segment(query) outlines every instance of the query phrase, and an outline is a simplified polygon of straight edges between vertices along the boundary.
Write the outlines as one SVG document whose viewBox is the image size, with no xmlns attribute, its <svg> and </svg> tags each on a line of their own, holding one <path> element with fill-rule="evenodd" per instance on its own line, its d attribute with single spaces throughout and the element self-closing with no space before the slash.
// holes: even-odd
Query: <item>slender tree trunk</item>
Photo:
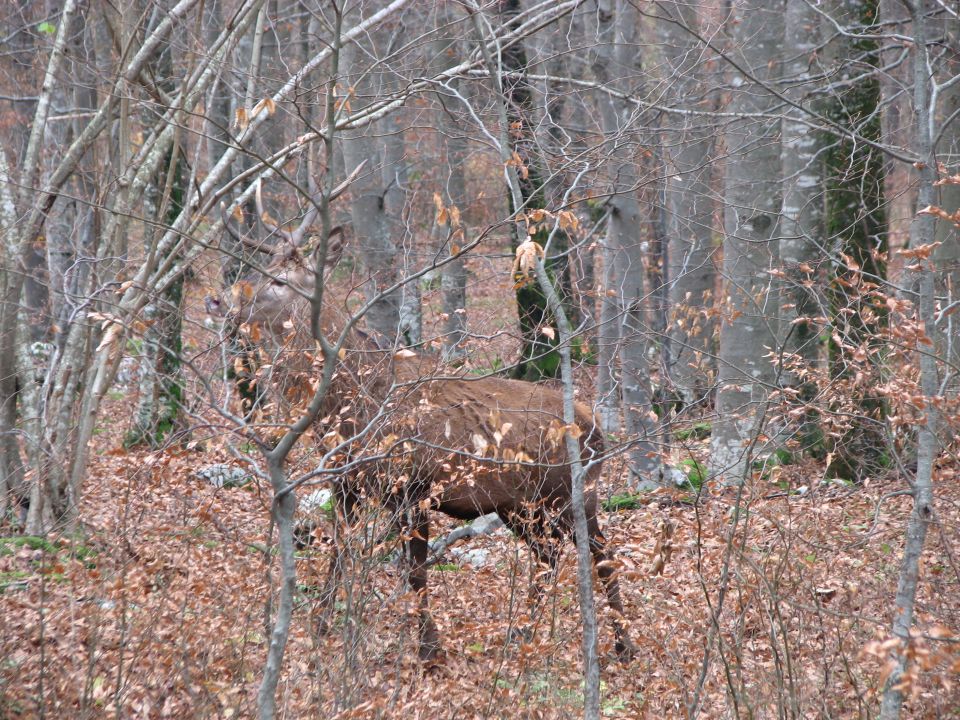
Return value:
<svg viewBox="0 0 960 720">
<path fill-rule="evenodd" d="M 783 385 L 797 388 L 801 404 L 813 400 L 815 388 L 800 380 L 804 369 L 815 367 L 819 360 L 823 327 L 814 319 L 825 315 L 825 308 L 816 292 L 814 283 L 826 244 L 823 229 L 823 159 L 824 135 L 806 124 L 807 113 L 797 107 L 787 107 L 781 125 L 781 161 L 783 200 L 781 216 L 780 258 L 785 275 L 779 341 L 788 357 L 787 366 L 782 375 Z M 820 36 L 818 32 L 821 20 L 818 10 L 803 0 L 787 0 L 783 72 L 786 95 L 803 107 L 812 106 L 808 96 L 818 88 L 810 76 L 819 69 Z M 814 416 L 803 410 L 800 422 L 790 430 L 796 433 L 802 449 L 817 452 L 822 444 Z M 812 109 L 820 109 L 821 103 L 816 103 Z"/>
<path fill-rule="evenodd" d="M 936 240 L 939 244 L 934 252 L 935 264 L 939 274 L 938 293 L 945 296 L 944 308 L 960 301 L 960 237 L 954 224 L 939 218 L 936 225 Z M 960 174 L 960 84 L 954 83 L 940 92 L 940 105 L 937 109 L 939 123 L 950 123 L 941 129 L 942 135 L 936 151 L 939 159 L 948 169 L 950 174 Z M 960 74 L 960 19 L 948 19 L 943 21 L 946 25 L 948 56 L 943 60 L 938 76 L 944 81 Z M 960 313 L 950 313 L 944 318 L 942 328 L 943 360 L 960 369 Z M 940 187 L 940 207 L 950 214 L 960 211 L 960 185 L 947 184 Z M 955 392 L 960 382 L 960 375 L 955 371 L 951 387 Z"/>
<path fill-rule="evenodd" d="M 491 72 L 502 72 L 508 122 L 511 128 L 510 133 L 514 162 L 519 162 L 523 169 L 519 174 L 520 202 L 527 211 L 546 208 L 543 181 L 545 173 L 540 161 L 533 125 L 532 89 L 527 79 L 528 64 L 524 42 L 517 42 L 499 52 L 502 67 L 491 68 Z M 537 284 L 519 284 L 516 290 L 517 309 L 521 339 L 520 357 L 512 375 L 516 378 L 530 380 L 555 377 L 559 370 L 560 357 L 555 349 L 557 341 L 544 334 L 542 329 L 553 324 L 542 290 Z M 521 9 L 519 0 L 497 0 L 500 21 L 508 28 L 516 27 L 514 19 Z M 531 238 L 544 246 L 548 233 L 544 229 Z M 553 275 L 562 270 L 556 263 L 548 262 L 548 272 Z M 514 248 L 529 238 L 516 234 Z M 520 210 L 511 195 L 511 212 Z M 526 227 L 521 222 L 515 228 Z"/>
<path fill-rule="evenodd" d="M 124 440 L 127 446 L 143 444 L 158 448 L 171 431 L 175 430 L 178 424 L 183 397 L 183 376 L 181 367 L 183 279 L 182 275 L 164 292 L 144 309 L 145 320 L 149 323 L 143 339 L 140 367 L 141 377 L 139 398 L 134 423 Z M 167 162 L 158 177 L 159 183 L 155 191 L 154 214 L 161 226 L 173 223 L 182 210 L 185 193 L 183 164 L 179 149 L 176 145 L 170 152 Z"/>
<path fill-rule="evenodd" d="M 905 694 L 904 681 L 909 685 L 913 678 L 907 680 L 907 648 L 909 644 L 922 554 L 929 525 L 934 518 L 933 467 L 939 454 L 938 432 L 940 389 L 936 351 L 937 330 L 936 326 L 935 269 L 930 260 L 922 260 L 915 276 L 914 302 L 918 319 L 923 324 L 926 342 L 918 342 L 916 350 L 919 357 L 921 390 L 925 403 L 916 409 L 922 418 L 918 431 L 918 447 L 917 468 L 912 487 L 913 507 L 906 527 L 906 539 L 898 583 L 892 632 L 900 642 L 893 652 L 895 668 L 888 678 L 883 691 L 880 720 L 894 720 L 899 717 Z M 935 3 L 931 0 L 914 0 L 910 8 L 913 27 L 913 101 L 915 116 L 914 150 L 920 159 L 917 206 L 921 209 L 936 205 L 938 201 L 936 184 L 938 173 L 932 133 L 936 108 L 933 104 L 929 49 L 932 16 Z M 916 215 L 911 226 L 910 248 L 919 250 L 935 241 L 935 216 L 921 212 Z"/>
<path fill-rule="evenodd" d="M 408 276 L 416 272 L 420 258 L 416 244 L 416 236 L 409 232 L 405 217 L 409 176 L 402 110 L 397 110 L 383 121 L 383 166 L 384 212 L 387 236 L 402 247 L 402 276 Z M 422 339 L 423 312 L 420 282 L 416 281 L 404 285 L 400 292 L 399 331 L 404 345 L 418 345 Z M 386 85 L 385 91 L 398 91 L 398 78 L 391 74 Z M 404 35 L 400 31 L 395 37 Z"/>
<path fill-rule="evenodd" d="M 15 333 L 0 334 L 0 368 L 7 370 L 0 375 L 0 517 L 6 518 L 9 510 L 25 501 L 23 485 L 24 471 L 17 430 L 17 382 L 12 363 L 16 341 Z M 0 328 L 8 327 L 8 315 L 14 312 L 19 304 L 13 294 L 14 281 L 11 263 L 18 248 L 9 240 L 14 238 L 17 219 L 17 210 L 12 191 L 13 184 L 4 148 L 0 145 L 0 239 L 0 285 Z M 3 354 L 9 357 L 7 363 L 2 360 Z"/>
<path fill-rule="evenodd" d="M 571 475 L 571 500 L 574 523 L 574 537 L 577 550 L 577 582 L 582 625 L 584 707 L 583 720 L 600 720 L 600 670 L 597 650 L 598 630 L 593 588 L 593 571 L 588 527 L 585 509 L 585 479 L 587 475 L 582 459 L 580 443 L 570 432 L 564 432 L 564 439 Z M 566 317 L 562 303 L 543 265 L 538 262 L 536 269 L 537 278 L 551 311 L 557 319 L 561 362 L 561 377 L 563 385 L 563 421 L 567 427 L 575 426 L 576 420 L 571 354 L 572 329 Z"/>
<path fill-rule="evenodd" d="M 646 353 L 648 348 L 645 299 L 645 273 L 641 229 L 641 213 L 637 195 L 639 183 L 638 160 L 634 152 L 638 144 L 629 136 L 636 121 L 632 105 L 604 95 L 599 101 L 600 117 L 611 165 L 609 171 L 611 193 L 605 243 L 605 273 L 618 272 L 617 284 L 605 284 L 600 323 L 611 322 L 617 330 L 602 328 L 598 336 L 604 341 L 600 348 L 602 366 L 600 403 L 610 427 L 614 425 L 610 415 L 621 410 L 625 430 L 631 442 L 630 465 L 636 488 L 645 489 L 658 485 L 662 478 L 662 465 L 656 445 L 656 421 L 652 411 L 652 394 Z M 633 5 L 625 0 L 600 1 L 597 5 L 597 46 L 593 67 L 598 81 L 624 92 L 635 91 L 628 80 L 638 75 L 640 64 L 634 40 L 637 31 L 638 15 Z M 616 355 L 621 359 L 619 393 L 612 382 Z M 612 291 L 617 294 L 616 300 L 607 298 Z"/>
<path fill-rule="evenodd" d="M 27 452 L 37 453 L 41 442 L 38 395 L 34 375 L 33 361 L 23 344 L 29 334 L 25 328 L 25 319 L 19 311 L 24 285 L 24 273 L 17 272 L 7 275 L 7 301 L 0 334 L 4 344 L 0 353 L 0 377 L 19 378 L 19 388 L 14 383 L 13 392 L 19 391 L 25 419 L 23 428 L 26 432 Z M 21 206 L 36 208 L 33 192 L 38 194 L 41 177 L 45 186 L 50 184 L 42 171 L 45 166 L 40 151 L 46 135 L 47 125 L 59 83 L 58 76 L 63 64 L 68 37 L 72 31 L 76 2 L 69 0 L 63 8 L 47 67 L 41 92 L 34 115 L 27 147 L 21 159 Z M 66 499 L 62 485 L 46 483 L 44 477 L 37 475 L 30 493 L 31 504 L 27 519 L 27 531 L 32 532 L 31 516 L 43 515 L 48 521 L 67 514 Z M 10 233 L 7 257 L 13 266 L 25 270 L 36 240 L 33 224 L 29 221 L 17 223 L 18 232 Z M 42 505 L 35 514 L 33 504 L 35 499 Z M 13 428 L 1 428 L 9 433 Z"/>
<path fill-rule="evenodd" d="M 294 515 L 296 508 L 295 492 L 288 492 L 274 502 L 271 510 L 278 533 L 281 582 L 276 615 L 273 621 L 266 662 L 257 698 L 259 720 L 273 720 L 277 715 L 276 696 L 282 663 L 289 634 L 296 588 L 296 567 L 294 537 Z M 271 482 L 275 495 L 286 488 L 287 477 L 282 465 L 285 458 L 270 458 L 269 470 Z"/>
<path fill-rule="evenodd" d="M 775 99 L 755 82 L 734 69 L 732 98 L 727 111 L 743 119 L 731 120 L 726 129 L 727 160 L 725 178 L 725 225 L 723 269 L 724 285 L 722 304 L 725 311 L 720 331 L 717 414 L 712 433 L 711 469 L 731 483 L 742 482 L 749 468 L 749 449 L 755 440 L 766 411 L 766 401 L 774 370 L 770 355 L 777 349 L 779 303 L 770 272 L 778 263 L 776 240 L 781 201 L 778 189 L 780 177 L 779 126 L 773 120 L 748 118 L 747 114 L 771 111 Z M 769 81 L 777 77 L 777 65 L 783 41 L 784 3 L 759 0 L 736 0 L 731 9 L 733 58 L 758 81 Z"/>
<path fill-rule="evenodd" d="M 464 168 L 468 151 L 466 139 L 451 116 L 458 103 L 439 91 L 436 96 L 438 104 L 437 122 L 439 149 L 445 160 L 443 165 L 445 176 L 443 198 L 444 204 L 457 209 L 457 216 L 461 218 L 467 209 L 467 195 Z M 467 338 L 466 286 L 467 280 L 465 260 L 457 259 L 445 265 L 441 272 L 441 284 L 443 316 L 443 354 L 445 361 L 457 363 L 465 358 L 464 344 Z M 438 71 L 449 65 L 451 57 L 458 58 L 462 53 L 454 36 L 438 37 L 432 46 L 433 68 Z M 439 240 L 438 244 L 445 245 L 448 253 L 453 254 L 463 241 L 463 233 L 455 227 L 456 219 L 451 217 L 446 226 L 435 225 L 435 229 Z M 451 11 L 437 14 L 438 22 L 447 27 L 455 17 Z M 450 84 L 457 90 L 459 84 L 453 79 Z"/>
</svg>

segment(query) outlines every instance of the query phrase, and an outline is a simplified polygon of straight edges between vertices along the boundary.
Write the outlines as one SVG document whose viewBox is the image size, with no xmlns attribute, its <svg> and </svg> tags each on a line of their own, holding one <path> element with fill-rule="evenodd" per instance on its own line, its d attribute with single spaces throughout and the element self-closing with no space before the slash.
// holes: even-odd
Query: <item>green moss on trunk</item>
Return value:
<svg viewBox="0 0 960 720">
<path fill-rule="evenodd" d="M 841 382 L 850 379 L 863 364 L 853 356 L 860 349 L 865 349 L 867 358 L 881 357 L 882 352 L 873 353 L 884 345 L 883 332 L 888 321 L 880 285 L 886 274 L 888 220 L 884 209 L 884 159 L 880 151 L 862 142 L 855 143 L 847 139 L 835 139 L 826 157 L 827 181 L 825 228 L 836 252 L 844 261 L 836 268 L 828 289 L 833 330 L 829 344 L 830 377 Z M 869 391 L 875 382 L 855 387 L 851 384 L 849 394 L 856 402 L 860 416 L 842 436 L 831 441 L 828 449 L 834 454 L 828 474 L 851 480 L 859 480 L 882 469 L 885 453 L 882 423 L 885 407 L 883 400 Z M 829 111 L 835 121 L 871 140 L 881 141 L 880 83 L 874 75 L 850 86 L 833 98 Z M 855 71 L 861 74 L 865 65 L 879 66 L 880 44 L 871 38 L 850 41 L 848 55 L 858 61 Z M 875 21 L 879 5 L 875 0 L 858 4 L 859 16 L 849 19 L 868 27 Z"/>
</svg>

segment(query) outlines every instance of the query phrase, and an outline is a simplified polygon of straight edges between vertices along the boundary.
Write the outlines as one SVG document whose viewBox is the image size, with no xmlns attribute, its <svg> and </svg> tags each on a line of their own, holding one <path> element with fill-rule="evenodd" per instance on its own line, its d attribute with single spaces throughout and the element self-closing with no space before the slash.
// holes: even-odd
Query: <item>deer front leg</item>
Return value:
<svg viewBox="0 0 960 720">
<path fill-rule="evenodd" d="M 348 528 L 352 527 L 356 520 L 356 507 L 359 500 L 359 491 L 350 479 L 341 479 L 334 487 L 335 506 L 332 521 L 332 553 L 324 586 L 314 610 L 315 625 L 317 634 L 324 635 L 329 631 L 337 593 L 340 583 L 348 550 L 344 535 Z"/>
<path fill-rule="evenodd" d="M 408 580 L 411 587 L 418 595 L 419 603 L 419 656 L 422 661 L 427 661 L 436 657 L 440 649 L 438 632 L 430 614 L 427 581 L 428 567 L 427 563 L 429 531 L 429 516 L 427 511 L 416 509 L 411 512 L 410 535 L 408 542 L 410 565 Z"/>
<path fill-rule="evenodd" d="M 624 618 L 624 610 L 621 598 L 618 578 L 612 562 L 612 553 L 607 549 L 605 539 L 601 533 L 594 517 L 592 524 L 588 521 L 588 528 L 590 536 L 589 543 L 595 566 L 606 593 L 610 607 L 614 612 L 614 617 L 612 623 L 615 634 L 615 649 L 621 661 L 626 662 L 630 661 L 636 653 L 637 649 L 631 640 L 627 631 L 621 619 Z"/>
</svg>

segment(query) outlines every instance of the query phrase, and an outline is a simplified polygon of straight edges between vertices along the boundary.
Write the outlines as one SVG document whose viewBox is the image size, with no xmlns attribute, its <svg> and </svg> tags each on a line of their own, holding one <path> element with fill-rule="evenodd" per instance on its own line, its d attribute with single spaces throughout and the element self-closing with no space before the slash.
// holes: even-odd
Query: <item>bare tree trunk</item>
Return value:
<svg viewBox="0 0 960 720">
<path fill-rule="evenodd" d="M 714 325 L 707 310 L 712 306 L 716 271 L 714 257 L 714 203 L 711 181 L 716 128 L 708 117 L 668 114 L 664 116 L 664 161 L 668 167 L 666 180 L 668 309 L 667 316 L 670 353 L 670 379 L 686 404 L 704 400 L 714 362 Z M 669 75 L 663 81 L 669 83 L 668 96 L 672 104 L 685 108 L 708 109 L 715 103 L 712 93 L 703 90 L 707 74 L 702 68 L 704 51 L 689 30 L 699 31 L 698 7 L 690 2 L 659 2 L 657 33 L 662 42 Z"/>
<path fill-rule="evenodd" d="M 574 522 L 574 537 L 577 550 L 577 582 L 582 624 L 582 637 L 584 680 L 584 720 L 600 720 L 600 671 L 597 649 L 598 632 L 596 611 L 593 593 L 593 572 L 589 534 L 584 500 L 586 471 L 582 459 L 580 441 L 569 432 L 564 432 L 565 449 L 571 466 L 571 499 Z M 549 307 L 557 321 L 559 333 L 559 350 L 561 357 L 561 378 L 563 385 L 563 420 L 567 428 L 575 426 L 576 420 L 571 354 L 572 329 L 566 317 L 564 308 L 542 263 L 537 262 L 536 271 L 537 279 L 545 295 Z"/>
<path fill-rule="evenodd" d="M 939 218 L 936 225 L 936 242 L 940 243 L 934 252 L 935 264 L 939 274 L 938 293 L 945 296 L 944 308 L 960 302 L 960 237 L 954 224 Z M 941 138 L 936 150 L 939 160 L 954 174 L 960 171 L 960 84 L 954 83 L 940 92 L 939 122 L 950 124 L 941 127 Z M 938 76 L 947 79 L 960 75 L 960 19 L 945 19 L 947 41 L 945 45 L 948 55 L 943 61 Z M 960 367 L 960 316 L 956 313 L 945 314 L 940 340 L 943 344 L 943 360 L 955 367 Z M 952 214 L 960 210 L 960 185 L 947 184 L 940 187 L 939 207 Z M 955 371 L 950 387 L 956 389 L 960 378 Z"/>
<path fill-rule="evenodd" d="M 361 129 L 343 131 L 342 146 L 346 168 L 350 171 L 366 160 L 367 165 L 361 176 L 352 187 L 351 218 L 361 252 L 363 265 L 368 276 L 365 289 L 368 300 L 376 298 L 366 318 L 367 325 L 391 344 L 397 341 L 400 317 L 400 292 L 394 292 L 383 295 L 383 291 L 399 280 L 399 269 L 396 262 L 397 250 L 394 240 L 390 233 L 391 224 L 385 208 L 385 190 L 382 177 L 385 160 L 380 134 L 375 127 L 368 126 Z M 343 48 L 341 61 L 345 83 L 355 90 L 356 95 L 351 101 L 353 111 L 357 110 L 377 96 L 378 89 L 364 72 L 367 68 L 364 55 L 356 45 L 349 44 Z"/>
<path fill-rule="evenodd" d="M 19 378 L 21 399 L 24 408 L 27 450 L 37 452 L 40 442 L 39 406 L 33 369 L 33 360 L 22 344 L 28 335 L 23 326 L 25 320 L 19 312 L 24 282 L 23 273 L 7 274 L 7 299 L 11 302 L 5 309 L 0 335 L 4 343 L 0 357 L 0 377 Z M 34 115 L 28 144 L 21 159 L 22 172 L 20 177 L 21 203 L 25 208 L 36 202 L 31 196 L 39 184 L 44 164 L 40 152 L 56 92 L 59 85 L 57 78 L 65 56 L 66 43 L 72 28 L 76 2 L 68 0 L 62 10 L 57 31 L 48 61 L 43 85 Z M 27 520 L 27 531 L 32 532 L 30 516 L 34 514 L 33 502 L 36 497 L 42 505 L 38 512 L 42 511 L 47 518 L 56 518 L 67 513 L 63 488 L 46 485 L 41 478 L 36 478 L 31 494 L 31 505 Z M 17 232 L 10 232 L 7 253 L 12 268 L 19 262 L 25 268 L 35 240 L 30 221 L 17 223 Z"/>
<path fill-rule="evenodd" d="M 542 209 L 546 207 L 544 181 L 545 173 L 536 144 L 532 100 L 533 92 L 527 77 L 529 70 L 524 42 L 520 41 L 503 48 L 497 54 L 497 61 L 503 65 L 488 63 L 491 72 L 501 72 L 506 100 L 507 120 L 511 127 L 510 140 L 514 157 L 524 168 L 518 177 L 520 192 L 519 198 L 510 197 L 511 211 Z M 542 328 L 553 323 L 541 289 L 536 284 L 521 284 L 515 289 L 521 342 L 520 356 L 512 375 L 516 378 L 534 381 L 557 376 L 560 360 L 555 348 L 557 342 L 542 333 Z M 519 0 L 497 0 L 496 4 L 500 21 L 508 28 L 516 28 L 516 18 L 521 9 Z M 514 248 L 529 239 L 533 239 L 542 245 L 546 245 L 547 233 L 542 230 L 532 238 L 514 234 Z M 548 262 L 548 270 L 552 274 L 563 270 L 563 264 Z"/>
<path fill-rule="evenodd" d="M 274 500 L 271 510 L 278 532 L 281 584 L 276 615 L 272 622 L 272 631 L 266 660 L 257 699 L 258 714 L 261 720 L 272 720 L 276 715 L 276 693 L 291 623 L 296 586 L 296 570 L 294 536 L 294 515 L 296 508 L 295 492 L 289 491 Z M 275 496 L 287 489 L 287 476 L 283 467 L 285 455 L 270 457 L 268 469 Z"/>
<path fill-rule="evenodd" d="M 7 334 L 0 334 L 0 412 L 0 517 L 5 519 L 9 511 L 25 499 L 23 488 L 24 468 L 18 440 L 17 423 L 17 382 L 14 363 L 15 357 L 16 338 L 15 329 Z M 15 312 L 19 304 L 15 293 L 14 273 L 8 272 L 17 249 L 10 239 L 14 238 L 17 219 L 17 209 L 12 192 L 13 184 L 4 148 L 0 147 L 0 238 L 4 238 L 0 248 L 0 328 L 8 327 L 8 315 Z"/>
<path fill-rule="evenodd" d="M 383 121 L 383 164 L 384 211 L 387 235 L 396 243 L 400 243 L 402 250 L 402 276 L 409 276 L 414 272 L 419 260 L 416 235 L 408 230 L 405 216 L 409 178 L 402 110 L 397 110 Z M 412 282 L 404 285 L 400 292 L 399 332 L 405 345 L 419 345 L 422 339 L 423 314 L 420 282 Z M 386 92 L 398 90 L 398 78 L 391 73 L 385 88 Z M 404 35 L 401 31 L 393 37 Z"/>
<path fill-rule="evenodd" d="M 748 451 L 755 440 L 765 412 L 769 384 L 774 377 L 771 353 L 777 348 L 779 303 L 770 272 L 777 264 L 776 239 L 781 202 L 778 190 L 780 175 L 779 126 L 772 120 L 747 118 L 747 114 L 769 112 L 774 102 L 772 95 L 735 69 L 732 73 L 734 90 L 728 110 L 736 119 L 727 124 L 726 139 L 728 154 L 725 178 L 724 290 L 721 300 L 725 313 L 720 331 L 717 414 L 712 433 L 711 469 L 733 484 L 743 481 L 749 469 Z M 730 8 L 733 27 L 731 56 L 759 82 L 777 78 L 777 65 L 783 41 L 784 2 L 766 2 L 762 0 L 739 0 Z"/>
<path fill-rule="evenodd" d="M 155 299 L 143 311 L 150 324 L 144 334 L 140 366 L 141 377 L 140 392 L 134 425 L 125 438 L 126 446 L 144 444 L 158 448 L 167 436 L 178 427 L 183 399 L 183 375 L 181 367 L 183 278 L 181 277 Z M 159 176 L 153 203 L 153 215 L 159 227 L 173 223 L 182 210 L 185 193 L 182 161 L 179 147 L 174 145 Z M 145 234 L 153 235 L 153 225 Z"/>
<path fill-rule="evenodd" d="M 833 264 L 831 281 L 827 287 L 828 312 L 832 325 L 828 347 L 829 371 L 834 378 L 853 379 L 861 370 L 857 354 L 865 349 L 868 357 L 883 355 L 887 341 L 881 336 L 886 323 L 886 311 L 875 307 L 866 288 L 886 277 L 886 260 L 890 227 L 887 214 L 889 204 L 884 193 L 884 161 L 880 150 L 864 142 L 839 136 L 831 143 L 825 155 L 826 185 L 824 220 L 825 233 L 832 243 L 831 251 L 842 260 Z M 863 73 L 863 68 L 880 65 L 881 43 L 868 37 L 856 39 L 844 33 L 819 54 L 842 80 L 826 108 L 837 124 L 875 142 L 890 142 L 881 129 L 882 111 L 880 78 L 886 73 Z M 826 471 L 830 476 L 860 481 L 886 471 L 885 402 L 869 384 L 865 388 L 849 387 L 857 411 L 848 431 L 827 439 L 832 458 Z M 834 0 L 829 10 L 834 21 L 856 33 L 877 18 L 877 0 Z M 854 82 L 842 83 L 844 75 L 856 77 Z M 808 440 L 812 447 L 819 440 L 815 435 Z"/>
<path fill-rule="evenodd" d="M 622 328 L 623 306 L 623 273 L 626 263 L 618 257 L 622 246 L 627 243 L 618 242 L 617 231 L 624 229 L 624 222 L 633 221 L 633 228 L 639 227 L 639 209 L 635 199 L 628 195 L 615 195 L 610 198 L 604 239 L 600 249 L 603 274 L 599 289 L 601 298 L 600 316 L 596 339 L 598 357 L 597 400 L 603 432 L 608 435 L 621 430 L 619 377 L 616 359 L 618 355 Z M 598 40 L 604 34 L 606 42 L 597 42 L 593 64 L 594 75 L 602 82 L 609 79 L 609 66 L 614 56 L 613 35 L 616 18 L 615 11 L 607 2 L 602 6 L 598 3 L 596 32 Z M 602 114 L 601 119 L 605 132 L 616 133 L 619 123 L 619 103 L 610 98 L 601 98 L 599 102 Z M 622 205 L 618 213 L 615 206 L 618 202 Z"/>
<path fill-rule="evenodd" d="M 582 634 L 584 679 L 584 720 L 598 720 L 600 716 L 600 684 L 597 651 L 597 633 L 596 612 L 593 599 L 593 583 L 590 546 L 584 502 L 584 485 L 586 473 L 582 461 L 578 439 L 566 431 L 564 437 L 568 458 L 571 465 L 571 496 L 577 557 L 578 588 L 583 627 Z M 548 310 L 553 311 L 558 325 L 560 368 L 564 389 L 564 423 L 568 426 L 575 423 L 575 411 L 571 359 L 571 330 L 562 305 L 543 262 L 535 260 L 536 279 Z M 485 45 L 481 44 L 484 60 L 490 73 L 499 106 L 498 115 L 502 126 L 499 141 L 501 157 L 505 162 L 505 172 L 512 205 L 515 209 L 523 203 L 523 190 L 517 166 L 506 162 L 513 153 L 507 134 L 507 107 L 510 97 L 498 69 Z M 474 26 L 480 36 L 480 43 L 484 42 L 479 15 L 475 10 L 472 14 Z"/>
<path fill-rule="evenodd" d="M 782 377 L 784 385 L 798 387 L 801 374 L 792 369 L 794 362 L 802 369 L 816 367 L 820 354 L 822 327 L 814 318 L 827 315 L 813 284 L 825 245 L 823 222 L 823 134 L 805 122 L 807 113 L 796 107 L 787 107 L 781 125 L 781 171 L 783 177 L 781 223 L 780 258 L 785 276 L 779 340 L 785 353 L 791 356 Z M 818 88 L 810 78 L 818 64 L 821 19 L 817 9 L 802 0 L 787 0 L 783 73 L 786 95 L 802 106 L 809 107 L 811 102 L 806 98 Z M 804 411 L 798 424 L 793 428 L 803 449 L 814 449 L 820 444 L 818 428 L 809 412 Z M 806 384 L 799 387 L 801 404 L 812 400 L 815 389 Z"/>
<path fill-rule="evenodd" d="M 438 104 L 437 125 L 440 150 L 445 160 L 443 165 L 446 179 L 442 196 L 445 204 L 458 209 L 457 216 L 461 217 L 467 208 L 467 196 L 464 169 L 468 150 L 466 140 L 461 130 L 450 116 L 457 103 L 440 91 L 436 96 Z M 466 286 L 467 278 L 465 263 L 461 257 L 445 265 L 441 272 L 441 282 L 443 317 L 443 355 L 446 362 L 461 362 L 465 357 L 464 344 L 467 338 Z M 446 30 L 446 37 L 440 35 L 431 48 L 434 72 L 441 70 L 448 66 L 451 51 L 458 58 L 462 53 L 456 39 Z M 462 245 L 464 235 L 454 227 L 456 219 L 451 217 L 447 226 L 435 225 L 437 234 L 444 234 L 439 243 L 446 248 L 448 254 L 455 254 L 456 245 Z M 449 25 L 455 16 L 449 11 L 437 15 L 438 24 Z M 456 90 L 459 84 L 453 79 L 450 85 Z"/>
<path fill-rule="evenodd" d="M 892 632 L 901 643 L 893 650 L 895 669 L 889 675 L 883 691 L 880 720 L 894 720 L 899 717 L 905 694 L 904 681 L 909 686 L 907 659 L 922 554 L 929 525 L 934 518 L 933 466 L 939 454 L 938 427 L 939 418 L 938 399 L 941 393 L 935 349 L 937 334 L 936 322 L 935 269 L 929 260 L 922 260 L 916 273 L 914 303 L 919 321 L 923 324 L 926 342 L 918 342 L 916 350 L 919 357 L 921 389 L 925 403 L 916 410 L 924 417 L 918 429 L 918 447 L 917 468 L 912 486 L 913 506 L 907 525 L 904 552 L 899 575 Z M 915 115 L 914 150 L 920 159 L 917 206 L 922 209 L 937 205 L 937 166 L 933 135 L 935 111 L 932 94 L 929 25 L 935 4 L 932 0 L 916 0 L 910 5 L 913 39 L 913 103 Z M 911 224 L 911 249 L 920 249 L 935 242 L 935 216 L 920 211 Z"/>
<path fill-rule="evenodd" d="M 625 430 L 631 442 L 630 467 L 638 490 L 657 486 L 663 477 L 662 465 L 656 445 L 656 420 L 652 413 L 652 396 L 647 359 L 645 281 L 640 205 L 637 198 L 639 175 L 635 150 L 639 144 L 630 138 L 631 127 L 637 123 L 630 104 L 606 95 L 599 99 L 600 118 L 611 161 L 609 212 L 605 242 L 605 275 L 618 272 L 617 285 L 605 284 L 600 323 L 611 322 L 618 330 L 602 328 L 600 401 L 610 427 L 615 424 L 610 415 L 622 410 Z M 601 1 L 597 5 L 597 46 L 593 69 L 598 81 L 624 92 L 633 92 L 628 79 L 637 76 L 640 63 L 634 43 L 639 17 L 633 5 L 623 0 Z M 620 388 L 612 383 L 615 358 L 618 354 L 620 358 Z M 607 332 L 618 339 L 608 343 Z M 607 298 L 612 291 L 617 294 L 616 300 Z"/>
</svg>

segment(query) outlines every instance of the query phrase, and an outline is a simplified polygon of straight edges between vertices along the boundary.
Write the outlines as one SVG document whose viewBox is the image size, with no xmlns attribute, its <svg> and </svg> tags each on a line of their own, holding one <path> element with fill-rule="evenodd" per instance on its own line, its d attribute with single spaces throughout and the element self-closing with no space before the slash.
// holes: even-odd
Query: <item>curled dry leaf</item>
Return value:
<svg viewBox="0 0 960 720">
<path fill-rule="evenodd" d="M 237 108 L 235 114 L 234 123 L 236 128 L 241 131 L 246 130 L 249 124 L 249 120 L 247 112 L 245 108 Z"/>
<path fill-rule="evenodd" d="M 558 221 L 560 229 L 567 233 L 575 233 L 579 228 L 579 220 L 573 212 L 565 210 L 558 213 Z"/>
<path fill-rule="evenodd" d="M 898 250 L 897 252 L 905 258 L 916 259 L 926 259 L 930 257 L 935 249 L 943 244 L 940 241 L 929 243 L 912 248 Z"/>
<path fill-rule="evenodd" d="M 122 330 L 122 326 L 118 323 L 112 322 L 107 328 L 96 350 L 98 352 L 113 345 L 119 336 Z"/>
<path fill-rule="evenodd" d="M 434 192 L 434 202 L 436 209 L 436 216 L 435 221 L 438 226 L 446 226 L 449 220 L 449 215 L 447 209 L 444 204 L 442 197 L 439 192 Z"/>
<path fill-rule="evenodd" d="M 254 107 L 251 112 L 251 117 L 255 117 L 265 110 L 270 117 L 276 112 L 276 105 L 272 98 L 267 97 L 260 100 Z"/>
<path fill-rule="evenodd" d="M 541 245 L 535 241 L 531 240 L 527 240 L 517 248 L 515 260 L 513 268 L 513 276 L 516 283 L 515 288 L 523 287 L 529 284 L 533 281 L 535 268 L 537 262 L 545 257 L 545 253 Z"/>
</svg>

